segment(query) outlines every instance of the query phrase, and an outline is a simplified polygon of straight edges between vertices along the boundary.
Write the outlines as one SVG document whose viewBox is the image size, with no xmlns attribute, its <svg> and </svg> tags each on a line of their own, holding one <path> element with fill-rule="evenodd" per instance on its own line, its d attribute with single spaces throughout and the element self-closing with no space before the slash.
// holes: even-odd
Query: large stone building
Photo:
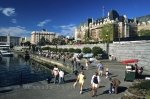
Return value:
<svg viewBox="0 0 150 99">
<path fill-rule="evenodd" d="M 90 40 L 95 41 L 101 41 L 103 40 L 102 35 L 102 28 L 107 24 L 111 24 L 113 27 L 112 39 L 113 37 L 112 41 L 115 38 L 121 38 L 132 37 L 137 36 L 137 21 L 132 19 L 128 19 L 126 15 L 121 16 L 116 12 L 118 11 L 113 10 L 109 12 L 108 11 L 108 16 L 103 18 L 101 18 L 96 20 L 90 19 L 89 18 L 87 22 L 81 25 L 75 29 L 75 40 L 79 40 L 83 41 L 87 38 L 84 37 L 90 38 Z"/>
<path fill-rule="evenodd" d="M 56 34 L 54 32 L 42 31 L 33 31 L 31 34 L 31 43 L 34 44 L 38 44 L 38 43 L 41 39 L 43 37 L 47 40 L 51 41 L 50 42 L 54 39 Z"/>
<path fill-rule="evenodd" d="M 138 31 L 143 30 L 150 30 L 150 20 L 146 22 L 139 22 L 138 25 Z"/>
</svg>

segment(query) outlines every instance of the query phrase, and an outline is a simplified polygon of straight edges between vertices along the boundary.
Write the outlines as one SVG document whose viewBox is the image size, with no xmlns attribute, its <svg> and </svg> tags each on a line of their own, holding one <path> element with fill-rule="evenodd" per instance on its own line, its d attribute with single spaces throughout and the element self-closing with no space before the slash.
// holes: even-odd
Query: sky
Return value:
<svg viewBox="0 0 150 99">
<path fill-rule="evenodd" d="M 117 11 L 120 15 L 127 15 L 128 18 L 131 18 L 138 17 L 146 15 L 150 15 L 150 5 L 149 7 L 150 1 L 148 0 L 0 0 L 0 35 L 7 35 L 8 33 L 12 36 L 25 37 L 30 37 L 32 31 L 41 31 L 42 29 L 46 29 L 47 31 L 54 32 L 60 35 L 68 35 L 73 36 L 75 27 L 78 26 L 83 23 L 89 18 L 93 18 L 95 19 L 103 17 L 103 7 L 104 9 L 104 16 L 107 16 L 107 13 L 113 9 Z"/>
</svg>

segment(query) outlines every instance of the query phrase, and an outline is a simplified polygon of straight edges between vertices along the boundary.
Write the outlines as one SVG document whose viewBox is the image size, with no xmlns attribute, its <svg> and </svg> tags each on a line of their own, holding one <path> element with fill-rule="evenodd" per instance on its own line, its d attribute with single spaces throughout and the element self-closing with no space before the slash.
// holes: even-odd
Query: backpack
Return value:
<svg viewBox="0 0 150 99">
<path fill-rule="evenodd" d="M 93 81 L 95 84 L 98 84 L 98 80 L 97 76 L 94 76 Z"/>
</svg>

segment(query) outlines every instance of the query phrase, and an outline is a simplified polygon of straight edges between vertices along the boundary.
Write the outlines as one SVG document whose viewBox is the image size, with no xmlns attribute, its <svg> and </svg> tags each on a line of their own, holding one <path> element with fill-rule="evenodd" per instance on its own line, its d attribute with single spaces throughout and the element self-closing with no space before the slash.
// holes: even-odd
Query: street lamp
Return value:
<svg viewBox="0 0 150 99">
<path fill-rule="evenodd" d="M 109 44 L 108 39 L 108 35 L 106 33 L 106 53 L 109 54 Z"/>
</svg>

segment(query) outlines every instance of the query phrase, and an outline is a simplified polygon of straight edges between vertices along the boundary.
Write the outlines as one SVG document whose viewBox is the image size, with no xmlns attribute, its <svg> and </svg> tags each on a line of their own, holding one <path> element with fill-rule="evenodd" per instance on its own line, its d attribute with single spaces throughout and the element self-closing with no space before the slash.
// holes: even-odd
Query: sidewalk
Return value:
<svg viewBox="0 0 150 99">
<path fill-rule="evenodd" d="M 90 86 L 90 81 L 93 74 L 96 70 L 97 68 L 91 64 L 89 67 L 89 70 L 85 70 L 86 80 L 85 85 L 84 87 L 85 91 L 81 96 L 79 93 L 79 86 L 77 86 L 74 90 L 73 85 L 75 77 L 73 74 L 69 74 L 65 76 L 65 80 L 67 80 L 68 81 L 64 84 L 58 85 L 59 84 L 54 85 L 53 83 L 47 84 L 47 82 L 45 81 L 41 81 L 29 84 L 23 85 L 23 86 L 16 89 L 15 88 L 7 92 L 0 92 L 0 99 L 38 99 L 76 99 L 91 99 L 91 92 L 87 90 Z M 111 62 L 107 60 L 102 60 L 101 62 L 103 63 L 106 68 L 107 66 L 112 74 L 112 77 L 116 77 L 117 78 L 121 81 L 121 85 L 120 85 L 122 90 L 120 93 L 116 94 L 110 94 L 104 93 L 109 87 L 109 80 L 104 77 L 101 77 L 101 88 L 99 88 L 97 93 L 98 95 L 98 96 L 93 98 L 98 99 L 119 99 L 123 96 L 125 91 L 131 84 L 131 82 L 124 82 L 125 70 L 125 66 L 117 62 L 113 61 Z M 83 62 L 82 60 L 82 65 L 84 65 Z"/>
</svg>

